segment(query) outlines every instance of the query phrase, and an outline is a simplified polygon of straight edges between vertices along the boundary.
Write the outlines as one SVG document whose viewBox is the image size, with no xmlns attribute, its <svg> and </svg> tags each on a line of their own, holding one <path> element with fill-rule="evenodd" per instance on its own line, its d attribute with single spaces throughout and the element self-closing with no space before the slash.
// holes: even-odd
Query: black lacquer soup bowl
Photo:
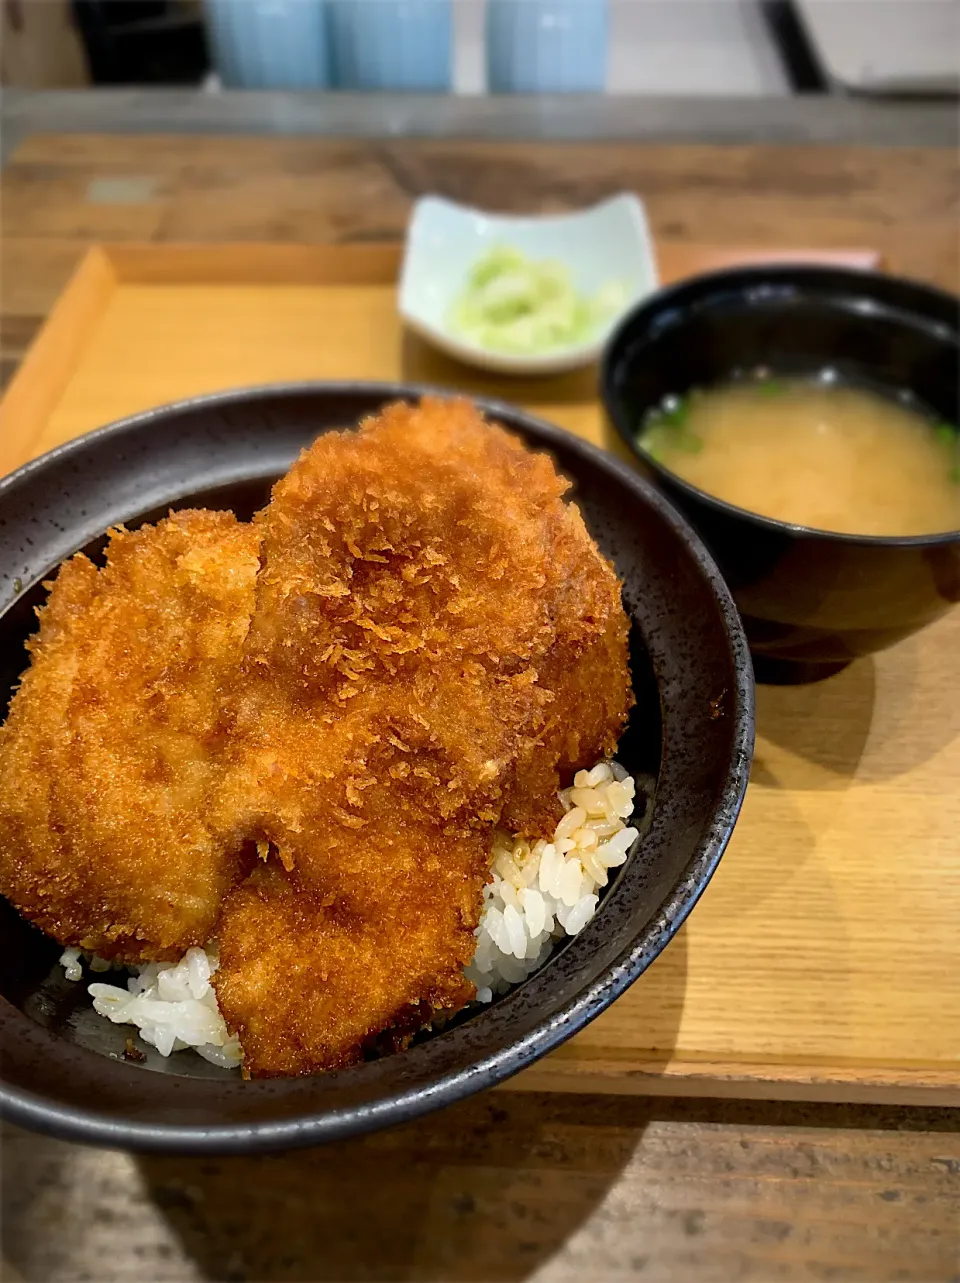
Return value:
<svg viewBox="0 0 960 1283">
<path fill-rule="evenodd" d="M 669 396 L 718 385 L 760 366 L 787 377 L 810 377 L 828 369 L 835 378 L 917 403 L 953 426 L 960 422 L 960 299 L 936 289 L 877 273 L 843 269 L 789 266 L 735 269 L 693 278 L 648 299 L 625 318 L 606 349 L 600 382 L 607 413 L 641 469 L 688 517 L 718 562 L 741 613 L 760 680 L 800 680 L 826 674 L 855 658 L 887 647 L 943 615 L 960 600 L 960 531 L 913 537 L 860 536 L 816 531 L 753 514 L 705 494 L 653 460 L 637 447 L 637 431 L 645 414 Z"/>
</svg>

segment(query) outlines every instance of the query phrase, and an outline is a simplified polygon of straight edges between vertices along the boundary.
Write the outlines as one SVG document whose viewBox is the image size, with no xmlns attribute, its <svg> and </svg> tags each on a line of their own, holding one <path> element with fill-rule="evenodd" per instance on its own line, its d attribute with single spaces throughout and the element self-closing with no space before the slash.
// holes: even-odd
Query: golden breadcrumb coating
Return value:
<svg viewBox="0 0 960 1283">
<path fill-rule="evenodd" d="M 248 1065 L 257 1073 L 287 1073 L 351 1063 L 386 1029 L 407 1038 L 437 1010 L 463 1005 L 462 967 L 471 958 L 489 865 L 490 831 L 506 812 L 511 823 L 537 835 L 553 832 L 559 777 L 613 749 L 631 702 L 626 656 L 627 625 L 616 576 L 595 548 L 550 459 L 484 421 L 470 402 L 426 400 L 416 408 L 396 404 L 354 432 L 320 436 L 276 488 L 259 520 L 262 560 L 239 718 L 239 752 L 228 809 L 246 806 L 288 873 L 229 897 L 220 929 L 221 965 L 214 981 L 227 1023 L 240 1030 Z M 278 936 L 279 922 L 296 913 L 296 946 Z M 283 981 L 295 952 L 301 981 Z M 305 978 L 323 976 L 328 1001 Z M 267 999 L 270 988 L 286 991 L 277 1004 Z"/>
<path fill-rule="evenodd" d="M 184 511 L 134 532 L 112 530 L 102 570 L 80 553 L 62 566 L 40 617 L 40 634 L 27 644 L 32 658 L 0 734 L 0 889 L 24 915 L 62 942 L 130 962 L 173 959 L 212 936 L 224 895 L 242 874 L 239 840 L 226 845 L 208 822 L 220 784 L 220 752 L 231 731 L 231 686 L 237 676 L 252 608 L 257 566 L 257 531 L 226 513 Z"/>
<path fill-rule="evenodd" d="M 426 399 L 419 406 L 393 405 L 355 431 L 324 433 L 275 487 L 270 503 L 249 527 L 222 513 L 183 512 L 134 533 L 113 531 L 102 571 L 81 555 L 62 566 L 31 648 L 32 661 L 0 736 L 0 892 L 58 940 L 129 962 L 178 958 L 189 946 L 219 939 L 218 1000 L 229 1027 L 240 1035 L 246 1071 L 259 1075 L 311 1073 L 405 1045 L 418 1030 L 462 1007 L 475 992 L 462 973 L 473 954 L 494 825 L 548 837 L 559 815 L 557 789 L 574 771 L 613 750 L 632 702 L 627 659 L 627 622 L 615 573 L 598 551 L 551 460 L 483 419 L 468 401 Z"/>
</svg>

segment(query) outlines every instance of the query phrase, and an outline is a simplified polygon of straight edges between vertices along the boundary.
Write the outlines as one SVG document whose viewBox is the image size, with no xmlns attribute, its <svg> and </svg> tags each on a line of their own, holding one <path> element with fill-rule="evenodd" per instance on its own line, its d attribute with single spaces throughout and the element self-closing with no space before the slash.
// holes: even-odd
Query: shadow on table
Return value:
<svg viewBox="0 0 960 1283">
<path fill-rule="evenodd" d="M 807 685 L 757 686 L 757 710 L 758 758 L 762 763 L 765 741 L 795 755 L 789 771 L 789 786 L 798 789 L 846 788 L 851 784 L 893 779 L 921 767 L 960 735 L 960 701 L 937 689 L 919 669 L 918 638 L 912 638 L 897 647 L 896 668 L 879 669 L 885 658 L 863 657 L 824 681 Z"/>
<path fill-rule="evenodd" d="M 577 1096 L 497 1091 L 457 1105 L 427 1119 L 355 1141 L 278 1156 L 211 1160 L 145 1157 L 138 1160 L 148 1197 L 160 1208 L 205 1279 L 226 1281 L 320 1283 L 359 1280 L 522 1280 L 559 1249 L 605 1197 L 642 1137 L 645 1118 L 632 1128 L 618 1125 L 618 1100 L 600 1102 L 611 1123 L 608 1142 L 597 1146 L 595 1132 L 586 1133 Z"/>
<path fill-rule="evenodd" d="M 406 328 L 402 337 L 401 360 L 402 378 L 407 381 L 432 384 L 453 389 L 465 395 L 482 396 L 524 405 L 552 404 L 558 405 L 591 403 L 596 394 L 597 366 L 591 365 L 560 374 L 515 376 L 479 369 L 445 354 Z"/>
<path fill-rule="evenodd" d="M 350 1283 L 354 1280 L 455 1280 L 502 1283 L 526 1278 L 564 1246 L 604 1200 L 640 1142 L 650 1112 L 630 1099 L 497 1089 L 414 1122 L 354 1140 L 282 1155 L 215 1159 L 142 1156 L 137 1160 L 147 1196 L 161 1211 L 205 1279 L 254 1283 Z M 686 976 L 686 943 L 682 933 L 668 947 L 669 965 L 639 979 L 630 998 L 649 993 L 637 1017 L 650 1032 L 649 1072 L 670 1058 L 679 1026 Z M 560 1051 L 569 1063 L 571 1043 Z"/>
<path fill-rule="evenodd" d="M 766 782 L 768 745 L 787 750 L 794 756 L 789 760 L 779 759 L 780 772 L 787 776 L 778 782 L 792 789 L 846 789 L 857 774 L 870 732 L 874 712 L 876 689 L 875 662 L 869 657 L 856 662 L 824 681 L 805 685 L 758 685 L 756 693 L 757 747 L 751 776 L 759 782 Z"/>
<path fill-rule="evenodd" d="M 658 1105 L 644 1098 L 497 1089 L 401 1127 L 330 1146 L 271 1156 L 225 1158 L 138 1156 L 80 1146 L 4 1127 L 0 1172 L 0 1278 L 31 1283 L 86 1278 L 112 1283 L 162 1279 L 172 1283 L 206 1279 L 222 1283 L 351 1283 L 362 1280 L 468 1283 L 521 1283 L 559 1254 L 576 1276 L 591 1277 L 589 1266 L 607 1243 L 611 1215 L 623 1215 L 618 1199 L 604 1206 L 641 1142 Z M 655 1077 L 676 1043 L 686 980 L 686 940 L 681 932 L 655 967 L 632 988 L 629 1006 L 616 1005 L 586 1032 L 600 1031 L 605 1019 L 628 1020 L 653 1050 L 643 1068 Z M 581 1070 L 596 1050 L 587 1042 L 575 1062 Z"/>
</svg>

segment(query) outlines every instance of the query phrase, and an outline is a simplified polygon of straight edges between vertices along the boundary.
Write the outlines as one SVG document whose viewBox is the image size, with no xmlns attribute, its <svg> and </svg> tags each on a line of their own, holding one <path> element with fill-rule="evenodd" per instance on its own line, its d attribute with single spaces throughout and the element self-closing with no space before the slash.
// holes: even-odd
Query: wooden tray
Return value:
<svg viewBox="0 0 960 1283">
<path fill-rule="evenodd" d="M 512 1082 L 512 1087 L 960 1104 L 960 700 L 956 686 L 960 611 L 915 638 L 811 688 L 760 688 L 756 761 L 743 813 L 727 854 L 690 922 L 645 976 L 606 1013 L 568 1044 Z M 393 304 L 399 250 L 393 245 L 339 247 L 122 245 L 90 250 L 16 375 L 0 408 L 0 471 L 123 415 L 192 394 L 280 379 L 337 377 L 412 378 L 503 397 L 614 449 L 595 401 L 593 371 L 534 381 L 493 378 L 462 368 L 402 331 Z M 664 279 L 761 255 L 664 244 L 659 255 Z"/>
</svg>

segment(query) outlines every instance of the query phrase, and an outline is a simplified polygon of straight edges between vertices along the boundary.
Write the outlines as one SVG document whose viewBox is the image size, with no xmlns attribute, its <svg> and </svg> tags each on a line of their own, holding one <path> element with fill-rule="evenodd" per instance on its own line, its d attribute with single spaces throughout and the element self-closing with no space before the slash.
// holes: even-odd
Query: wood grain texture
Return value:
<svg viewBox="0 0 960 1283">
<path fill-rule="evenodd" d="M 826 682 L 807 688 L 761 688 L 758 694 L 758 742 L 750 789 L 731 845 L 692 920 L 643 978 L 594 1024 L 516 1081 L 529 1089 L 758 1095 L 820 1099 L 960 1102 L 960 799 L 951 787 L 960 777 L 960 701 L 950 698 L 960 640 L 960 612 L 885 654 L 859 662 Z M 403 332 L 395 311 L 396 246 L 145 246 L 133 243 L 97 252 L 84 263 L 27 360 L 22 378 L 44 386 L 45 352 L 55 366 L 65 335 L 82 328 L 86 345 L 29 448 L 34 455 L 115 418 L 186 396 L 274 380 L 333 377 L 409 378 L 520 401 L 539 414 L 609 448 L 618 448 L 595 399 L 593 371 L 522 382 L 464 369 Z M 706 255 L 693 245 L 667 245 L 660 254 L 667 279 L 696 270 Z M 10 438 L 24 440 L 25 428 L 14 418 Z M 113 289 L 90 289 L 106 272 Z M 19 377 L 7 396 L 18 405 Z"/>
<path fill-rule="evenodd" d="M 93 247 L 50 313 L 0 408 L 5 424 L 0 441 L 0 473 L 83 432 L 165 402 L 247 384 L 310 378 L 406 378 L 524 402 L 596 443 L 617 449 L 595 397 L 595 368 L 533 380 L 494 376 L 460 365 L 404 331 L 396 311 L 395 294 L 401 251 L 400 245 L 157 244 L 131 242 Z M 663 242 L 658 247 L 659 271 L 664 282 L 738 262 L 764 261 L 766 254 L 746 249 Z M 824 252 L 823 259 L 864 266 L 877 264 L 874 251 Z M 801 262 L 809 252 L 791 252 Z"/>
<path fill-rule="evenodd" d="M 348 1283 L 354 1280 L 574 1283 L 787 1283 L 803 1280 L 947 1282 L 957 1276 L 960 1215 L 960 1152 L 951 1119 L 940 1113 L 620 1099 L 494 1092 L 388 1132 L 303 1153 L 252 1159 L 144 1158 L 80 1148 L 6 1129 L 3 1138 L 4 1279 L 12 1283 L 141 1283 L 197 1283 L 205 1279 L 255 1283 Z"/>
<path fill-rule="evenodd" d="M 551 211 L 582 205 L 622 190 L 634 190 L 645 200 L 656 237 L 775 247 L 790 243 L 822 248 L 868 243 L 897 258 L 907 274 L 949 283 L 957 278 L 958 248 L 953 232 L 959 210 L 955 157 L 949 149 L 676 145 L 601 143 L 578 144 L 344 140 L 165 136 L 55 135 L 32 137 L 18 150 L 4 174 L 4 228 L 7 235 L 86 236 L 91 239 L 264 240 L 304 243 L 392 239 L 402 236 L 412 199 L 431 191 L 491 209 Z M 90 181 L 103 177 L 151 179 L 150 197 L 134 203 L 89 202 Z"/>
<path fill-rule="evenodd" d="M 524 211 L 557 210 L 587 203 L 627 188 L 645 199 L 656 239 L 777 248 L 788 244 L 818 248 L 874 246 L 903 273 L 956 288 L 960 250 L 955 232 L 960 206 L 960 185 L 952 149 L 792 145 L 788 147 L 607 143 L 571 144 L 396 140 L 380 141 L 151 135 L 145 136 L 58 134 L 32 136 L 15 153 L 2 176 L 3 355 L 21 354 L 87 245 L 104 240 L 326 242 L 390 240 L 401 236 L 414 198 L 431 191 L 493 209 Z M 137 180 L 137 201 L 89 199 L 102 179 Z"/>
<path fill-rule="evenodd" d="M 758 1283 L 831 1279 L 948 1283 L 960 1263 L 959 1150 L 956 1112 L 635 1098 L 625 1090 L 751 1090 L 750 1065 L 726 1080 L 704 1060 L 671 1078 L 671 1029 L 679 1029 L 690 943 L 683 935 L 630 996 L 637 1025 L 667 1031 L 666 1041 L 624 1072 L 621 1048 L 589 1048 L 589 1074 L 555 1057 L 533 1072 L 552 1076 L 551 1088 L 575 1081 L 618 1093 L 612 1097 L 500 1091 L 395 1131 L 319 1151 L 259 1160 L 138 1159 L 6 1130 L 0 1136 L 0 1277 L 13 1283 L 168 1283 L 354 1280 L 577 1281 L 638 1279 L 658 1283 Z M 412 193 L 371 210 L 369 171 L 357 158 L 381 155 L 380 145 L 318 148 L 310 140 L 124 139 L 31 142 L 4 176 L 0 317 L 3 370 L 11 372 L 90 244 L 105 237 L 165 241 L 168 215 L 188 222 L 199 200 L 207 243 L 232 239 L 241 220 L 250 238 L 278 243 L 360 240 L 379 222 L 394 237 Z M 683 237 L 670 210 L 701 240 L 743 245 L 748 222 L 755 244 L 876 245 L 896 267 L 952 287 L 956 282 L 956 164 L 951 154 L 822 148 L 765 149 L 754 164 L 747 149 L 681 148 L 685 180 L 669 148 L 594 148 L 644 166 L 644 181 L 664 158 L 649 201 L 657 236 Z M 886 739 L 899 739 L 886 791 L 896 797 L 900 776 L 950 749 L 949 685 L 937 695 L 946 660 L 931 675 L 927 637 L 862 669 L 842 694 L 826 688 L 809 709 L 761 705 L 761 761 L 784 753 L 780 775 L 845 799 L 857 788 L 849 766 L 869 739 L 873 776 Z M 815 872 L 794 805 L 781 826 L 790 838 L 772 873 L 763 874 L 760 844 L 727 853 L 723 875 L 743 878 L 750 897 L 712 927 L 735 942 L 766 931 L 764 900 L 781 909 L 780 883 L 802 895 L 805 873 Z M 577 203 L 583 148 L 485 148 L 480 181 L 472 187 L 469 164 L 456 169 L 457 194 L 478 201 L 501 152 L 507 165 L 498 201 L 534 209 L 556 198 L 546 188 L 562 180 L 569 203 Z M 334 160 L 364 183 L 341 183 L 337 222 L 306 200 L 293 180 L 271 187 L 275 173 L 332 164 Z M 158 178 L 149 207 L 106 210 L 83 199 L 91 180 L 102 176 Z M 806 1062 L 755 1088 L 768 1093 L 838 1091 L 823 1068 Z M 706 156 L 711 175 L 736 162 L 721 210 L 702 200 L 695 158 Z M 257 216 L 233 208 L 252 165 L 272 194 L 257 196 Z M 900 1067 L 884 1085 L 873 1067 L 871 1093 L 903 1092 L 905 1078 L 932 1074 Z M 870 207 L 851 219 L 845 196 L 850 182 L 874 191 Z M 71 181 L 70 211 L 51 232 L 54 189 Z M 863 1088 L 865 1066 L 830 1069 L 853 1097 Z M 901 873 L 925 859 L 923 830 L 900 858 Z M 912 714 L 918 677 L 934 715 L 929 727 Z M 389 157 L 422 156 L 420 145 L 390 142 Z M 850 731 L 835 732 L 848 703 L 858 710 Z M 814 732 L 821 703 L 831 712 L 822 736 Z M 825 1024 L 842 999 L 843 970 Z M 772 770 L 750 793 L 774 789 Z M 6 198 L 13 187 L 22 203 L 19 216 Z M 445 173 L 426 180 L 449 192 Z"/>
<path fill-rule="evenodd" d="M 666 254 L 683 254 L 692 237 L 722 245 L 878 246 L 896 270 L 957 287 L 957 175 L 953 154 L 938 151 L 819 148 L 329 142 L 303 139 L 73 137 L 31 138 L 3 176 L 3 359 L 16 362 L 90 243 L 109 237 L 132 242 L 114 255 L 124 286 L 110 296 L 85 352 L 85 367 L 60 397 L 34 450 L 144 405 L 217 386 L 285 377 L 404 375 L 507 396 L 592 439 L 608 443 L 587 373 L 539 383 L 489 382 L 400 335 L 383 274 L 396 250 L 371 246 L 365 285 L 355 290 L 300 275 L 326 242 L 365 243 L 400 234 L 413 196 L 428 188 L 498 208 L 557 209 L 632 187 L 644 197 Z M 954 697 L 960 614 L 808 691 L 761 690 L 757 760 L 744 815 L 722 867 L 689 925 L 644 978 L 600 1020 L 522 1080 L 519 1085 L 637 1092 L 662 1090 L 956 1101 L 960 1067 L 960 981 L 955 928 L 960 902 L 956 781 L 960 776 L 960 709 Z M 146 237 L 157 245 L 186 238 L 208 243 L 227 280 L 237 268 L 219 242 L 238 238 L 271 240 L 287 265 L 281 309 L 263 306 L 281 296 L 257 279 L 233 288 L 177 285 L 138 244 Z M 134 204 L 87 199 L 92 183 L 101 178 L 137 180 Z M 170 251 L 180 257 L 180 281 L 194 271 L 198 250 Z M 151 358 L 130 366 L 131 342 L 149 338 Z"/>
<path fill-rule="evenodd" d="M 102 249 L 94 246 L 83 259 L 68 289 L 56 308 L 56 319 L 47 327 L 44 345 L 34 345 L 26 354 L 0 405 L 0 475 L 32 455 L 38 434 L 49 418 L 82 357 L 92 325 L 98 322 L 117 285 L 117 279 L 111 261 Z"/>
</svg>

